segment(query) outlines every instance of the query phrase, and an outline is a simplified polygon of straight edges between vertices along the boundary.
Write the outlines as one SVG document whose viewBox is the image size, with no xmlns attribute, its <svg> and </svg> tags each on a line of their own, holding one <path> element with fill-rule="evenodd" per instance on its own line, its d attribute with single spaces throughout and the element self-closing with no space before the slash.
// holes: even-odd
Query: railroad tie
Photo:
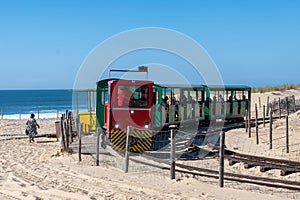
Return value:
<svg viewBox="0 0 300 200">
<path fill-rule="evenodd" d="M 246 163 L 245 161 L 244 166 L 244 168 L 247 169 L 249 169 L 253 167 L 258 166 L 257 164 L 253 163 Z"/>
<path fill-rule="evenodd" d="M 239 163 L 239 161 L 232 159 L 228 159 L 229 163 L 229 166 L 233 166 L 234 164 Z"/>
<path fill-rule="evenodd" d="M 260 166 L 260 172 L 265 172 L 270 170 L 273 169 L 272 167 L 268 166 Z"/>
</svg>

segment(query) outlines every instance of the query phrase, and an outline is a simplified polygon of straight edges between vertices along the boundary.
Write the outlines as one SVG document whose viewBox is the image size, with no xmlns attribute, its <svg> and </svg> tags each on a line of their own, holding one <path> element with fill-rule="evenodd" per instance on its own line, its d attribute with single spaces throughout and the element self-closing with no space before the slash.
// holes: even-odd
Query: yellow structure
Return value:
<svg viewBox="0 0 300 200">
<path fill-rule="evenodd" d="M 91 130 L 96 130 L 96 115 L 95 113 L 85 112 L 80 112 L 78 113 L 79 121 L 82 125 L 82 131 L 85 132 L 89 132 L 91 127 Z"/>
</svg>

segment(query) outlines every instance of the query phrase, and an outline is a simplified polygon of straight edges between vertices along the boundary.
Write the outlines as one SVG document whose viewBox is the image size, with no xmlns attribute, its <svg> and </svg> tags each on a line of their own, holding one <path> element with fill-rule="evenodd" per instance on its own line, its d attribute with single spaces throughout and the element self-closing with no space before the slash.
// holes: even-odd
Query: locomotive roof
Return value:
<svg viewBox="0 0 300 200">
<path fill-rule="evenodd" d="M 132 79 L 128 80 L 130 79 L 125 79 L 113 78 L 109 78 L 107 79 L 103 79 L 98 81 L 97 83 L 102 82 L 107 82 L 115 80 L 126 81 L 141 81 L 148 82 L 152 82 L 154 81 L 148 80 L 143 80 L 133 79 L 135 80 Z"/>
</svg>

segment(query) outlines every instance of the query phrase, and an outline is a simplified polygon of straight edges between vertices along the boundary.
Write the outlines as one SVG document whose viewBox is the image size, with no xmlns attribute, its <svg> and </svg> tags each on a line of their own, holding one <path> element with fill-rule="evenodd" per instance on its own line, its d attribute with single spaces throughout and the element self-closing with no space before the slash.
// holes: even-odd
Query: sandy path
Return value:
<svg viewBox="0 0 300 200">
<path fill-rule="evenodd" d="M 69 155 L 60 153 L 59 143 L 53 138 L 36 138 L 36 142 L 29 144 L 27 139 L 0 140 L 0 199 L 51 199 L 55 200 L 62 199 L 165 199 L 179 199 L 183 200 L 192 199 L 284 199 L 300 197 L 290 191 L 256 186 L 257 185 L 242 184 L 225 181 L 225 188 L 218 188 L 218 180 L 200 177 L 195 179 L 181 174 L 176 174 L 177 180 L 169 180 L 169 172 L 156 169 L 147 170 L 139 165 L 131 162 L 128 174 L 123 173 L 121 161 L 108 155 L 102 155 L 101 166 L 96 167 L 94 157 L 87 155 L 83 155 L 83 161 L 79 164 L 76 154 Z M 230 148 L 246 153 L 278 157 L 279 156 L 290 159 L 299 159 L 300 153 L 296 144 L 300 142 L 299 133 L 300 113 L 294 113 L 291 117 L 291 141 L 295 141 L 288 158 L 279 139 L 274 142 L 274 150 L 268 150 L 267 135 L 268 128 L 260 127 L 261 144 L 256 146 L 254 137 L 248 138 L 243 128 L 227 132 L 226 145 Z M 0 120 L 0 139 L 11 138 L 12 135 L 23 135 L 25 120 Z M 225 162 L 225 171 L 277 178 L 279 172 L 275 170 L 262 174 L 257 167 L 250 170 L 244 170 L 241 163 L 231 167 Z M 38 120 L 41 126 L 39 134 L 55 133 L 54 119 Z M 191 161 L 186 163 L 211 169 L 218 170 L 218 163 L 215 159 L 204 161 Z M 279 125 L 275 128 L 274 138 L 279 138 L 284 125 L 284 119 L 275 122 Z M 282 178 L 287 180 L 300 181 L 300 176 L 296 173 Z M 252 95 L 254 102 L 256 96 Z"/>
</svg>

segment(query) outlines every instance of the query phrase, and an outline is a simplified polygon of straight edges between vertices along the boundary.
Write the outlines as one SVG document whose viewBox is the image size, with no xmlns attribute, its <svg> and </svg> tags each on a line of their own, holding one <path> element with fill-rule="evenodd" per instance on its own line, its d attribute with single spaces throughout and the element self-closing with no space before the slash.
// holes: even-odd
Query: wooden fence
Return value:
<svg viewBox="0 0 300 200">
<path fill-rule="evenodd" d="M 76 127 L 75 120 L 74 120 L 72 112 L 66 110 L 66 113 L 61 115 L 60 121 L 56 121 L 55 123 L 56 129 L 56 134 L 57 140 L 59 140 L 61 147 L 61 151 L 68 151 L 69 153 L 70 149 L 69 146 L 73 141 L 74 136 L 76 136 L 77 132 Z"/>
<path fill-rule="evenodd" d="M 278 98 L 279 99 L 274 99 L 274 101 L 270 103 L 267 104 L 267 110 L 266 114 L 268 115 L 270 111 L 271 110 L 272 110 L 272 114 L 280 117 L 284 115 L 289 115 L 289 113 L 294 112 L 296 112 L 297 109 L 295 97 L 294 95 L 290 96 L 289 96 L 282 99 Z"/>
</svg>

